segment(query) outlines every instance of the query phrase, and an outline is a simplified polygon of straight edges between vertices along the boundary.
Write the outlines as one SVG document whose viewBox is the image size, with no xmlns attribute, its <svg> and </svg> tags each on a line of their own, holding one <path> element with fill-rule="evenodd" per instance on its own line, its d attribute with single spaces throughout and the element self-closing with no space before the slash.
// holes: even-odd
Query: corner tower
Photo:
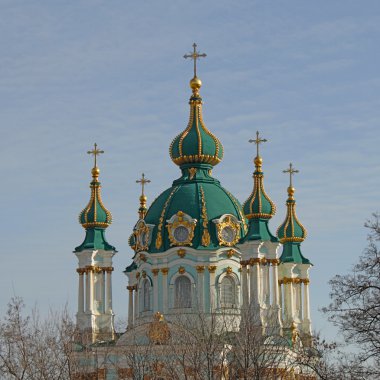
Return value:
<svg viewBox="0 0 380 380">
<path fill-rule="evenodd" d="M 112 310 L 112 294 L 111 275 L 113 270 L 112 263 L 112 258 L 117 250 L 107 242 L 105 235 L 105 230 L 112 222 L 112 215 L 103 204 L 100 193 L 101 185 L 99 181 L 99 177 L 100 171 L 97 165 L 97 156 L 105 151 L 98 149 L 96 143 L 93 149 L 87 153 L 94 155 L 94 166 L 92 170 L 92 180 L 90 184 L 91 194 L 89 203 L 82 211 L 79 216 L 79 222 L 86 231 L 85 239 L 81 245 L 75 248 L 74 252 L 78 259 L 78 267 L 77 271 L 79 276 L 78 297 L 77 326 L 84 339 L 95 341 L 98 340 L 112 340 L 114 336 L 114 314 Z"/>
<path fill-rule="evenodd" d="M 289 329 L 296 329 L 307 338 L 311 336 L 311 327 L 309 297 L 309 270 L 312 264 L 308 259 L 304 257 L 301 251 L 301 244 L 305 239 L 307 235 L 307 231 L 297 217 L 296 212 L 295 189 L 292 182 L 292 176 L 299 171 L 294 169 L 291 162 L 288 169 L 282 171 L 290 175 L 290 182 L 287 190 L 288 194 L 288 198 L 286 202 L 287 211 L 286 216 L 284 221 L 277 230 L 277 235 L 283 246 L 282 253 L 280 259 L 281 263 L 279 269 L 279 281 L 283 302 L 283 314 L 284 328 Z"/>
</svg>

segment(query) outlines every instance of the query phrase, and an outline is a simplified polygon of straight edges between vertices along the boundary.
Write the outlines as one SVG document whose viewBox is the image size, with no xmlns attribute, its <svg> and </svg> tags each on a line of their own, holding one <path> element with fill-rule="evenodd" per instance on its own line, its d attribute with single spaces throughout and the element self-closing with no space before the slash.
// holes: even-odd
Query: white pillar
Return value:
<svg viewBox="0 0 380 380">
<path fill-rule="evenodd" d="M 92 267 L 89 271 L 89 275 L 90 289 L 89 295 L 90 311 L 91 312 L 93 313 L 94 311 L 94 274 L 93 269 Z"/>
<path fill-rule="evenodd" d="M 84 311 L 84 273 L 83 269 L 78 269 L 77 271 L 79 275 L 78 290 L 78 313 L 83 313 Z"/>
<path fill-rule="evenodd" d="M 136 325 L 136 319 L 138 318 L 139 314 L 139 295 L 138 286 L 136 283 L 135 287 L 134 304 L 134 312 L 135 314 L 134 319 Z"/>
<path fill-rule="evenodd" d="M 106 313 L 112 313 L 112 284 L 111 277 L 113 268 L 107 268 L 106 273 Z"/>
<path fill-rule="evenodd" d="M 129 292 L 129 296 L 128 311 L 128 328 L 131 328 L 133 325 L 133 316 L 134 312 L 133 307 L 133 293 L 134 287 L 132 286 L 127 286 L 127 288 Z"/>
<path fill-rule="evenodd" d="M 88 314 L 91 310 L 90 309 L 90 286 L 91 288 L 90 281 L 90 269 L 88 268 L 86 268 L 86 304 L 86 311 Z"/>
<path fill-rule="evenodd" d="M 216 301 L 215 282 L 215 272 L 217 267 L 215 266 L 209 266 L 208 269 L 209 273 L 210 289 L 210 310 L 212 313 L 215 309 L 216 305 Z"/>
<path fill-rule="evenodd" d="M 269 267 L 270 263 L 268 262 L 266 262 L 262 267 L 263 286 L 262 287 L 263 292 L 262 295 L 262 301 L 268 308 L 270 305 L 270 283 L 269 278 L 270 274 L 269 271 Z"/>
<path fill-rule="evenodd" d="M 251 266 L 250 271 L 250 286 L 251 292 L 250 302 L 251 306 L 254 306 L 259 305 L 260 299 L 259 300 L 260 282 L 260 271 L 259 260 L 261 259 L 253 259 L 250 263 Z"/>
<path fill-rule="evenodd" d="M 161 269 L 162 277 L 162 284 L 163 312 L 165 315 L 168 311 L 168 285 L 167 281 L 168 277 L 168 268 L 163 268 Z"/>
<path fill-rule="evenodd" d="M 153 312 L 159 311 L 158 310 L 158 277 L 159 269 L 152 269 L 153 277 Z"/>
<path fill-rule="evenodd" d="M 247 262 L 242 262 L 241 280 L 242 284 L 242 301 L 243 309 L 246 310 L 248 309 L 249 303 L 248 284 L 248 283 Z"/>
<path fill-rule="evenodd" d="M 197 291 L 198 298 L 197 300 L 199 313 L 204 311 L 204 271 L 205 267 L 203 265 L 199 265 L 196 267 L 197 273 Z"/>
<path fill-rule="evenodd" d="M 105 271 L 103 270 L 98 274 L 99 278 L 99 283 L 100 301 L 100 309 L 101 313 L 105 313 L 106 306 L 105 303 Z"/>
<path fill-rule="evenodd" d="M 286 321 L 289 326 L 285 326 L 288 328 L 293 321 L 294 317 L 294 309 L 293 288 L 293 278 L 285 278 L 284 281 L 284 286 L 285 292 L 284 296 L 285 300 Z"/>
<path fill-rule="evenodd" d="M 309 294 L 309 279 L 304 279 L 303 281 L 304 285 L 304 289 L 303 306 L 303 317 L 304 321 L 310 323 L 310 313 Z"/>
</svg>

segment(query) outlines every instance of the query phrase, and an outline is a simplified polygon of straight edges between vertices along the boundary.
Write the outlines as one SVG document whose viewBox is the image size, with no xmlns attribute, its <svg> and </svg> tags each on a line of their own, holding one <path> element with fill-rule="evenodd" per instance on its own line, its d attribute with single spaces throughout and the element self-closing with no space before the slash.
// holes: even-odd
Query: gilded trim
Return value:
<svg viewBox="0 0 380 380">
<path fill-rule="evenodd" d="M 202 246 L 206 246 L 210 245 L 210 235 L 208 229 L 208 221 L 206 205 L 205 197 L 203 188 L 204 187 L 200 186 L 201 200 L 202 206 L 202 210 L 201 214 L 203 230 L 202 239 Z"/>
</svg>

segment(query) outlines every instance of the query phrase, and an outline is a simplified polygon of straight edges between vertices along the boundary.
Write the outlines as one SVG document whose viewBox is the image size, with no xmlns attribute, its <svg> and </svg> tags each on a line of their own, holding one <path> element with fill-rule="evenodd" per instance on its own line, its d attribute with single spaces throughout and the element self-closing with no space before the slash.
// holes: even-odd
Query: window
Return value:
<svg viewBox="0 0 380 380">
<path fill-rule="evenodd" d="M 143 311 L 147 311 L 150 310 L 150 284 L 148 279 L 145 279 L 143 285 Z"/>
<path fill-rule="evenodd" d="M 192 304 L 191 299 L 191 282 L 189 278 L 185 276 L 179 276 L 175 281 L 175 298 L 174 307 L 177 308 L 191 308 Z"/>
<path fill-rule="evenodd" d="M 222 279 L 221 284 L 220 301 L 221 307 L 235 307 L 235 285 L 234 281 L 231 277 L 227 276 Z"/>
</svg>

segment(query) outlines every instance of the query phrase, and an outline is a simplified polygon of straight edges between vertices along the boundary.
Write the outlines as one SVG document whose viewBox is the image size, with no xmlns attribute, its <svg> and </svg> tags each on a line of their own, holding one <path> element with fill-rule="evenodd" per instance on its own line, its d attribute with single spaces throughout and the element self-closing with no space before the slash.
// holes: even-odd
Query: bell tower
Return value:
<svg viewBox="0 0 380 380">
<path fill-rule="evenodd" d="M 114 337 L 114 314 L 112 308 L 112 282 L 111 277 L 113 269 L 112 264 L 112 259 L 117 250 L 108 243 L 105 237 L 105 230 L 112 222 L 112 214 L 107 210 L 102 201 L 100 192 L 101 186 L 99 179 L 100 170 L 97 165 L 97 156 L 105 152 L 98 149 L 97 144 L 95 144 L 93 149 L 87 152 L 94 156 L 94 166 L 92 169 L 92 180 L 90 184 L 91 193 L 90 200 L 79 216 L 79 221 L 86 232 L 85 238 L 82 244 L 75 248 L 74 252 L 78 259 L 78 299 L 77 326 L 84 340 L 96 341 L 99 340 L 112 340 Z"/>
</svg>

